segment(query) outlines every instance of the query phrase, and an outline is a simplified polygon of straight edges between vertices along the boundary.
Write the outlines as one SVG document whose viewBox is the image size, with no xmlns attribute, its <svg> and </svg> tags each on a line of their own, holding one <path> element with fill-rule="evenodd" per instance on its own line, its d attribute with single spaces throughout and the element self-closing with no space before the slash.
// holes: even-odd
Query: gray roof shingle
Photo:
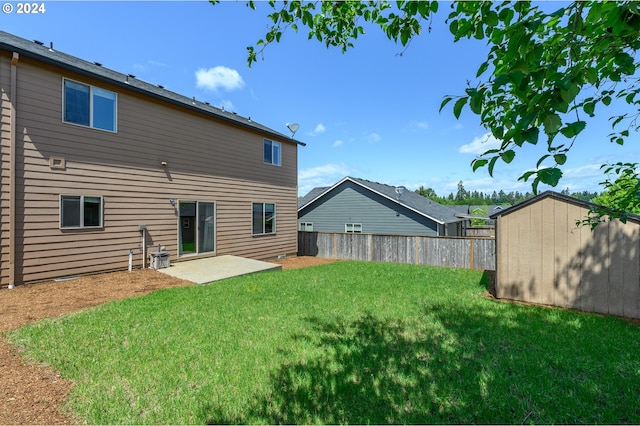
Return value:
<svg viewBox="0 0 640 426">
<path fill-rule="evenodd" d="M 400 197 L 396 191 L 396 187 L 353 177 L 346 177 L 331 187 L 321 187 L 315 188 L 299 200 L 299 210 L 305 207 L 347 180 L 355 183 L 369 190 L 377 193 L 389 199 L 437 222 L 442 224 L 458 222 L 464 219 L 457 218 L 455 210 L 420 195 L 412 191 L 405 191 Z"/>
</svg>

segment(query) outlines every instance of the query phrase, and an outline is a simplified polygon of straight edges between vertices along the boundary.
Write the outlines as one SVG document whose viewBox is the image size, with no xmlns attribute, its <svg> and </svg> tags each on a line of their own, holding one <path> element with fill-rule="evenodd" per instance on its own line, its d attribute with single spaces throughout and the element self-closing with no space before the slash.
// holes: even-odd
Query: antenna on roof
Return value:
<svg viewBox="0 0 640 426">
<path fill-rule="evenodd" d="M 300 126 L 298 123 L 286 123 L 287 128 L 292 132 L 291 138 L 293 138 L 298 130 Z"/>
</svg>

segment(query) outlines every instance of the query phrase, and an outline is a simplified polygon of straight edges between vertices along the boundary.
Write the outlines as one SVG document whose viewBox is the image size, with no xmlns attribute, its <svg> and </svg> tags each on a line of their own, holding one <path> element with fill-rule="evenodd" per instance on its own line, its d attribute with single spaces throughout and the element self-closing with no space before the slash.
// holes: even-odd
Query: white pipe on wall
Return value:
<svg viewBox="0 0 640 426">
<path fill-rule="evenodd" d="M 145 269 L 146 267 L 146 229 L 142 229 L 142 269 Z"/>
</svg>

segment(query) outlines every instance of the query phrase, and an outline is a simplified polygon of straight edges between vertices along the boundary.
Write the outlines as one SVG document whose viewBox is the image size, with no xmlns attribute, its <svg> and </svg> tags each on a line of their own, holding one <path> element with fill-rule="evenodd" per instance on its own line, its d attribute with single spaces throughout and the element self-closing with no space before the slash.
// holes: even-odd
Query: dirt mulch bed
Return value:
<svg viewBox="0 0 640 426">
<path fill-rule="evenodd" d="M 0 288 L 0 333 L 16 329 L 24 325 L 44 318 L 53 317 L 99 305 L 110 301 L 143 295 L 161 289 L 195 284 L 151 270 L 136 270 L 131 272 L 119 272 L 81 277 L 72 280 L 42 283 L 30 285 L 18 286 L 13 289 Z M 73 386 L 72 382 L 63 379 L 54 371 L 45 365 L 31 363 L 20 356 L 19 349 L 9 344 L 4 335 L 0 335 L 0 424 L 76 424 L 81 422 L 62 412 L 61 409 Z M 283 270 L 312 266 L 333 262 L 335 260 L 304 256 L 306 257 L 290 257 L 271 261 L 282 265 Z"/>
</svg>

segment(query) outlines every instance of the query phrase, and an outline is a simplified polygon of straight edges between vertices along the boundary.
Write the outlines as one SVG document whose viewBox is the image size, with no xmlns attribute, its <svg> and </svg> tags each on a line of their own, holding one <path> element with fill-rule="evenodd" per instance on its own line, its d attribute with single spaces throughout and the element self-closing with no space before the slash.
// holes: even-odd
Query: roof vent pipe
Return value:
<svg viewBox="0 0 640 426">
<path fill-rule="evenodd" d="M 53 51 L 54 50 L 53 47 L 53 42 L 50 42 L 50 44 L 49 51 Z"/>
</svg>

